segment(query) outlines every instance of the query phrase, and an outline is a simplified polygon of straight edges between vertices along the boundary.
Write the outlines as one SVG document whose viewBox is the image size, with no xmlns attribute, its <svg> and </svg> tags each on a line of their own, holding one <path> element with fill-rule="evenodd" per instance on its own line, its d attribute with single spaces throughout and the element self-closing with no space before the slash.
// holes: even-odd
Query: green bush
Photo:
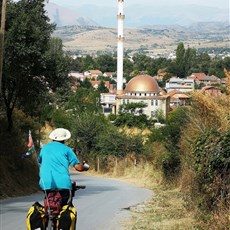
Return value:
<svg viewBox="0 0 230 230">
<path fill-rule="evenodd" d="M 162 169 L 164 177 L 166 180 L 170 180 L 171 179 L 176 177 L 180 171 L 180 158 L 178 154 L 170 152 L 165 152 L 162 156 Z"/>
<path fill-rule="evenodd" d="M 195 182 L 198 188 L 192 192 L 194 192 L 194 201 L 197 201 L 197 196 L 200 196 L 199 203 L 199 207 L 204 210 L 214 210 L 218 207 L 219 203 L 226 206 L 230 204 L 230 197 L 229 193 L 230 189 L 230 185 L 229 181 L 230 175 L 230 130 L 225 133 L 221 133 L 217 130 L 213 129 L 207 131 L 203 133 L 196 139 L 195 144 L 193 149 L 194 161 L 194 167 L 196 174 L 195 178 Z"/>
</svg>

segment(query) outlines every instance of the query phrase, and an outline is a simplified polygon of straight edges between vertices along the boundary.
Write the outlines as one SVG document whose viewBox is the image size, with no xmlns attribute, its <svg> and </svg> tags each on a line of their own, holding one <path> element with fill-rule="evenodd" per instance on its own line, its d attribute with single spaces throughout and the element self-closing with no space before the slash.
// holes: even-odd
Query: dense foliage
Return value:
<svg viewBox="0 0 230 230">
<path fill-rule="evenodd" d="M 201 208 L 206 211 L 211 210 L 217 209 L 220 202 L 227 207 L 230 203 L 229 197 L 230 185 L 229 181 L 230 171 L 230 129 L 226 133 L 222 133 L 217 130 L 211 129 L 197 137 L 194 143 L 193 153 L 194 157 L 194 169 L 196 172 L 195 182 L 197 183 L 198 189 L 202 196 L 196 201 Z M 194 191 L 195 195 L 198 191 Z"/>
<path fill-rule="evenodd" d="M 48 93 L 50 89 L 55 90 L 60 84 L 65 85 L 66 77 L 68 71 L 67 66 L 68 60 L 64 57 L 64 53 L 62 49 L 62 41 L 59 39 L 51 39 L 51 34 L 54 29 L 54 25 L 50 23 L 44 8 L 45 3 L 41 0 L 32 1 L 22 0 L 17 2 L 9 1 L 7 3 L 6 28 L 5 34 L 3 71 L 2 94 L 8 121 L 8 129 L 10 130 L 13 124 L 12 120 L 12 116 L 15 106 L 22 109 L 28 114 L 37 116 L 41 115 L 42 105 L 48 103 Z"/>
</svg>

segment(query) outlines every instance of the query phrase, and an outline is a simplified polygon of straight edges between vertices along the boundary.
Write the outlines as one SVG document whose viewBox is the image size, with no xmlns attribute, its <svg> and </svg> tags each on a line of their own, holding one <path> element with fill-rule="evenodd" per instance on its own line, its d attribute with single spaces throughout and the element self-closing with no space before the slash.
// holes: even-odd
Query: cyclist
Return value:
<svg viewBox="0 0 230 230">
<path fill-rule="evenodd" d="M 53 190 L 57 190 L 60 192 L 62 199 L 62 205 L 67 204 L 70 198 L 72 185 L 69 172 L 69 166 L 73 167 L 80 172 L 89 170 L 89 165 L 85 163 L 81 164 L 77 157 L 71 148 L 65 145 L 65 141 L 71 137 L 71 134 L 69 130 L 62 128 L 58 128 L 50 133 L 49 138 L 53 141 L 43 146 L 38 157 L 38 161 L 40 165 L 40 174 L 39 172 L 40 179 L 39 184 L 42 190 L 45 191 L 46 195 Z"/>
</svg>

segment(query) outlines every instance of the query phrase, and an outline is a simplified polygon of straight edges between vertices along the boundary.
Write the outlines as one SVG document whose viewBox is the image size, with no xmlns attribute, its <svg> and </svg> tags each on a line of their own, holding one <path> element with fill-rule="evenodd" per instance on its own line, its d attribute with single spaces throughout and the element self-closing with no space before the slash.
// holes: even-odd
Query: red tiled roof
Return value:
<svg viewBox="0 0 230 230">
<path fill-rule="evenodd" d="M 188 77 L 193 79 L 196 80 L 204 80 L 206 78 L 206 74 L 204 73 L 193 73 Z"/>
</svg>

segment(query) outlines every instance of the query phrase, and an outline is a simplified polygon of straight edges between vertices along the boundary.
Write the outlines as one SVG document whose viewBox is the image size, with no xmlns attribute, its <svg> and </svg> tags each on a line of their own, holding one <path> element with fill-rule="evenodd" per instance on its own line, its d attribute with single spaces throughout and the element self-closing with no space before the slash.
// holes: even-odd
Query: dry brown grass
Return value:
<svg viewBox="0 0 230 230">
<path fill-rule="evenodd" d="M 226 204 L 219 203 L 218 207 L 216 207 L 216 210 L 210 211 L 208 214 L 196 208 L 197 203 L 201 202 L 202 199 L 202 193 L 197 186 L 195 178 L 196 178 L 196 171 L 194 170 L 194 166 L 196 163 L 193 154 L 194 141 L 197 137 L 202 135 L 206 133 L 207 131 L 212 129 L 216 130 L 220 133 L 225 133 L 229 130 L 230 126 L 229 120 L 230 116 L 230 96 L 229 85 L 226 86 L 228 91 L 226 95 L 221 95 L 217 97 L 213 97 L 209 95 L 205 95 L 201 93 L 193 93 L 193 110 L 192 108 L 189 114 L 190 120 L 185 130 L 182 133 L 182 137 L 180 144 L 180 154 L 182 158 L 182 176 L 180 179 L 181 190 L 186 194 L 187 201 L 189 205 L 188 208 L 192 209 L 196 212 L 196 216 L 200 221 L 199 225 L 202 229 L 226 229 L 222 226 L 229 226 L 228 216 L 230 212 L 229 207 L 226 211 Z M 218 180 L 218 176 L 210 188 L 210 193 L 216 194 L 222 186 L 222 180 Z M 195 192 L 198 194 L 194 197 Z M 197 195 L 201 195 L 198 199 Z M 220 226 L 216 228 L 215 225 Z"/>
<path fill-rule="evenodd" d="M 164 190 L 160 185 L 155 185 L 153 188 L 154 195 L 151 201 L 144 206 L 139 206 L 135 207 L 131 210 L 133 214 L 132 219 L 127 222 L 123 223 L 126 230 L 144 229 L 147 230 L 166 230 L 171 229 L 169 230 L 188 229 L 195 229 L 193 225 L 194 223 L 193 213 L 188 212 L 184 206 L 184 202 L 182 198 L 182 195 L 178 189 L 174 189 Z"/>
<path fill-rule="evenodd" d="M 180 33 L 174 31 L 167 34 L 160 34 L 148 32 L 144 32 L 139 29 L 133 28 L 126 28 L 124 34 L 125 38 L 124 45 L 125 49 L 130 50 L 136 52 L 140 49 L 146 49 L 150 53 L 160 53 L 171 52 L 175 50 L 178 44 L 178 40 L 183 40 L 183 42 L 193 48 L 223 47 L 228 47 L 229 42 L 227 39 L 223 41 L 208 41 L 203 39 L 195 38 L 190 33 L 182 38 Z M 111 52 L 115 52 L 117 45 L 117 28 L 98 28 L 98 29 L 87 31 L 78 31 L 74 34 L 64 33 L 64 31 L 60 31 L 57 35 L 63 37 L 65 49 L 70 50 L 79 50 L 88 53 L 93 53 L 106 51 Z"/>
<path fill-rule="evenodd" d="M 132 214 L 132 218 L 122 223 L 123 228 L 127 230 L 141 229 L 150 230 L 183 229 L 194 229 L 193 226 L 194 220 L 192 212 L 187 211 L 186 206 L 185 208 L 186 203 L 183 199 L 183 195 L 180 191 L 180 189 L 173 186 L 168 186 L 168 188 L 162 184 L 162 176 L 160 171 L 156 169 L 154 165 L 143 160 L 139 159 L 137 162 L 137 167 L 133 164 L 135 156 L 131 155 L 128 158 L 121 160 L 114 158 L 110 158 L 110 167 L 115 166 L 109 173 L 103 175 L 114 178 L 124 181 L 127 183 L 134 184 L 138 186 L 147 188 L 153 190 L 153 196 L 150 202 L 142 204 L 129 208 Z M 102 175 L 97 173 L 95 175 Z"/>
</svg>

